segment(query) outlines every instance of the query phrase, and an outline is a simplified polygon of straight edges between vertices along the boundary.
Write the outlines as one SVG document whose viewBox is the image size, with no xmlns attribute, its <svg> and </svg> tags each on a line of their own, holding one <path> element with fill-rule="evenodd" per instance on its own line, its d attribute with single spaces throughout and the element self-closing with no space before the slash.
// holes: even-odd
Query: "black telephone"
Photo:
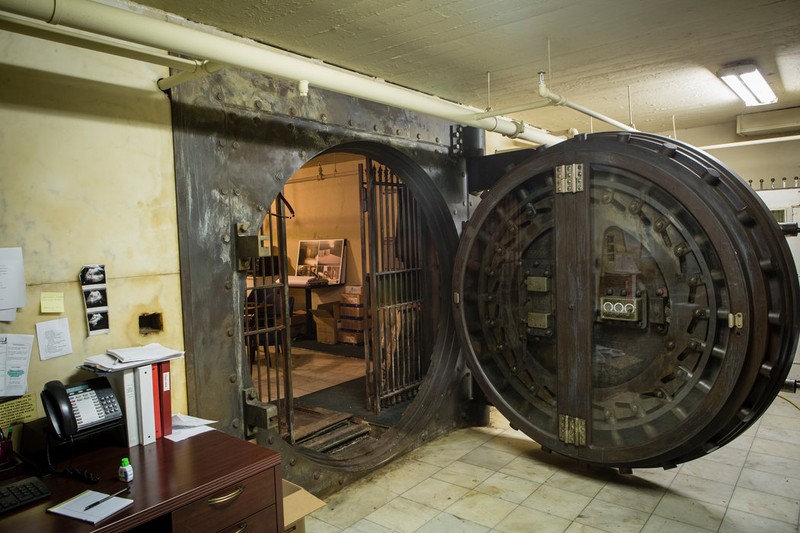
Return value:
<svg viewBox="0 0 800 533">
<path fill-rule="evenodd" d="M 66 385 L 58 381 L 51 381 L 45 384 L 41 397 L 44 408 L 52 428 L 58 437 L 62 439 L 73 436 L 85 430 L 107 425 L 120 423 L 123 415 L 120 406 L 107 378 L 99 377 L 84 382 Z"/>
</svg>

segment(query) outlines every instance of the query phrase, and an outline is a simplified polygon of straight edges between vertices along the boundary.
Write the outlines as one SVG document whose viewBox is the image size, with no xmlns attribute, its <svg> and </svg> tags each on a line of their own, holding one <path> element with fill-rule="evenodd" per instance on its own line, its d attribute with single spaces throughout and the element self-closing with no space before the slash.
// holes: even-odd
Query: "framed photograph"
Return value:
<svg viewBox="0 0 800 533">
<path fill-rule="evenodd" d="M 342 284 L 345 280 L 345 249 L 346 239 L 325 239 L 321 240 L 300 240 L 298 244 L 298 250 L 296 276 L 307 276 L 326 280 L 331 285 Z"/>
</svg>

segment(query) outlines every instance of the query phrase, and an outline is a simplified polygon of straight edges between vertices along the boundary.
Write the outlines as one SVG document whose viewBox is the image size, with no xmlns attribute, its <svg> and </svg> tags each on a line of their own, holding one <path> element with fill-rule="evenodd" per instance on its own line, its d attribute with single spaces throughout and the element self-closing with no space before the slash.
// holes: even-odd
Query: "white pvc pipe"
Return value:
<svg viewBox="0 0 800 533">
<path fill-rule="evenodd" d="M 564 97 L 554 93 L 547 88 L 544 81 L 544 77 L 541 72 L 538 89 L 539 95 L 551 101 L 555 105 L 562 105 L 580 112 L 617 127 L 625 131 L 635 132 L 639 131 L 632 127 L 573 102 Z"/>
<path fill-rule="evenodd" d="M 545 145 L 552 145 L 565 140 L 538 128 L 502 117 L 472 118 L 480 110 L 448 101 L 328 65 L 261 45 L 211 34 L 162 20 L 152 18 L 88 0 L 0 0 L 0 9 L 24 16 L 152 47 L 204 59 L 211 62 L 293 80 L 307 80 L 311 85 L 336 92 L 441 118 L 458 123 Z"/>
<path fill-rule="evenodd" d="M 800 140 L 800 135 L 791 135 L 793 136 L 776 137 L 764 139 L 759 139 L 728 143 L 698 147 L 703 150 L 709 150 L 729 148 L 773 143 L 780 142 L 784 142 Z"/>
<path fill-rule="evenodd" d="M 106 53 L 190 72 L 197 70 L 200 65 L 199 61 L 170 55 L 160 50 L 149 50 L 142 47 L 135 47 L 129 44 L 110 40 L 104 37 L 100 37 L 50 25 L 37 21 L 0 13 L 0 29 L 11 32 L 91 50 Z"/>
</svg>

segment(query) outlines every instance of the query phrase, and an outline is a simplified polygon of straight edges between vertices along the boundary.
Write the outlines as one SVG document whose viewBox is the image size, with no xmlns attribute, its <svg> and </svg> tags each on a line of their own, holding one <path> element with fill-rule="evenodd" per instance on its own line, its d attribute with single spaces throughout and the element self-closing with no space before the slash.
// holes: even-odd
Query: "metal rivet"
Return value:
<svg viewBox="0 0 800 533">
<path fill-rule="evenodd" d="M 235 374 L 231 374 L 229 377 L 229 381 L 232 383 L 236 383 L 236 376 Z"/>
</svg>

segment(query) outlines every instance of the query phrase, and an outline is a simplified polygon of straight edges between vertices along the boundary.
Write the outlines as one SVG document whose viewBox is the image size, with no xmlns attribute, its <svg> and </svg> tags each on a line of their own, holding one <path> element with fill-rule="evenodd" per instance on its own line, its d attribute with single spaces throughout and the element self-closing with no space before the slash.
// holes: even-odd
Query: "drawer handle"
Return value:
<svg viewBox="0 0 800 533">
<path fill-rule="evenodd" d="M 235 499 L 241 495 L 244 492 L 245 488 L 244 486 L 240 486 L 235 490 L 228 494 L 207 500 L 207 503 L 212 506 L 222 504 Z"/>
<path fill-rule="evenodd" d="M 239 528 L 233 533 L 244 533 L 246 530 L 248 526 L 248 525 L 245 521 L 245 523 L 240 525 Z"/>
</svg>

